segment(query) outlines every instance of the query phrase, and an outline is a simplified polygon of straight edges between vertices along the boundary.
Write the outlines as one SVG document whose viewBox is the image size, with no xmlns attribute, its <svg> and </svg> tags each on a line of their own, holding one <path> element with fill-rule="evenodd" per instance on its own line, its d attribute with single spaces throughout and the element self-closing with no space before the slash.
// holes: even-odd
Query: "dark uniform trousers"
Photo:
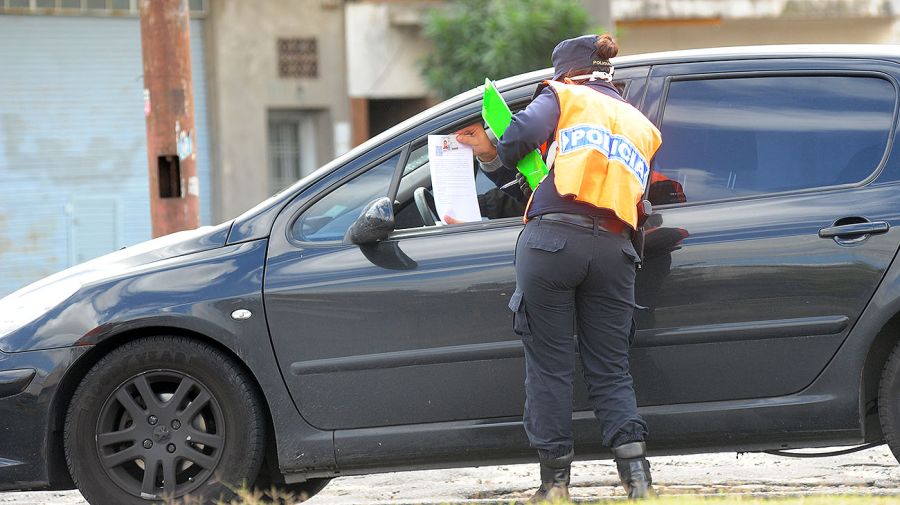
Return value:
<svg viewBox="0 0 900 505">
<path fill-rule="evenodd" d="M 516 266 L 517 286 L 509 305 L 514 312 L 514 330 L 522 338 L 525 350 L 526 366 L 524 426 L 531 445 L 543 460 L 563 456 L 573 448 L 572 412 L 576 346 L 588 388 L 590 404 L 601 425 L 602 443 L 609 447 L 644 439 L 647 429 L 645 423 L 638 414 L 628 358 L 633 329 L 635 265 L 638 257 L 630 241 L 622 236 L 598 229 L 550 220 L 539 216 L 526 224 L 516 245 Z"/>
</svg>

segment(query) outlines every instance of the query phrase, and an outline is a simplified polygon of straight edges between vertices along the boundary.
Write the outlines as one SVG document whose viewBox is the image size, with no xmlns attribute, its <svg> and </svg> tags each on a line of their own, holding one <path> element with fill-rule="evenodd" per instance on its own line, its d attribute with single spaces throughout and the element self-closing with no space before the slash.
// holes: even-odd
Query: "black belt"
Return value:
<svg viewBox="0 0 900 505">
<path fill-rule="evenodd" d="M 593 230 L 600 230 L 621 236 L 627 240 L 631 240 L 632 232 L 631 228 L 622 221 L 616 218 L 601 216 L 592 216 L 580 214 L 558 213 L 549 213 L 538 216 L 538 218 L 570 224 Z"/>
</svg>

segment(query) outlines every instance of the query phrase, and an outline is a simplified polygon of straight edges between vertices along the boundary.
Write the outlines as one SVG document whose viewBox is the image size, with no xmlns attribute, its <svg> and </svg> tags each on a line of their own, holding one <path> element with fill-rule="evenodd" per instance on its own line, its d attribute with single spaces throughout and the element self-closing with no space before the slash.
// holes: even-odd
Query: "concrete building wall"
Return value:
<svg viewBox="0 0 900 505">
<path fill-rule="evenodd" d="M 432 0 L 372 0 L 346 3 L 345 31 L 347 43 L 347 72 L 350 77 L 348 91 L 351 103 L 352 140 L 355 145 L 428 107 L 434 100 L 421 74 L 422 63 L 432 47 L 423 35 L 423 24 L 429 11 L 441 7 L 444 2 Z"/>
<path fill-rule="evenodd" d="M 348 92 L 351 97 L 363 97 L 372 99 L 424 97 L 429 93 L 421 74 L 421 63 L 431 49 L 422 36 L 422 23 L 428 10 L 434 8 L 432 1 L 417 4 L 409 3 L 358 2 L 346 4 L 347 74 L 353 76 L 349 83 Z"/>
<path fill-rule="evenodd" d="M 338 0 L 210 0 L 207 26 L 209 45 L 209 87 L 215 106 L 212 114 L 216 141 L 214 159 L 216 169 L 214 212 L 217 221 L 232 218 L 270 195 L 268 155 L 268 124 L 271 111 L 322 111 L 326 120 L 317 123 L 317 133 L 323 141 L 317 151 L 318 163 L 323 164 L 349 148 L 349 103 L 347 97 L 343 2 Z M 311 38 L 317 39 L 318 76 L 314 78 L 279 77 L 278 40 L 282 38 Z"/>
<path fill-rule="evenodd" d="M 673 50 L 712 47 L 771 44 L 856 43 L 894 43 L 894 19 L 890 17 L 877 18 L 831 19 L 752 18 L 746 19 L 722 18 L 671 20 L 618 21 L 618 26 L 621 55 Z"/>
<path fill-rule="evenodd" d="M 612 13 L 616 20 L 635 19 L 679 19 L 703 17 L 740 18 L 769 18 L 787 16 L 806 18 L 833 17 L 840 18 L 892 15 L 900 5 L 900 1 L 896 0 L 613 0 Z"/>
<path fill-rule="evenodd" d="M 421 74 L 421 64 L 432 48 L 421 32 L 425 17 L 430 10 L 443 7 L 446 2 L 439 0 L 368 0 L 346 3 L 347 73 L 354 76 L 350 81 L 348 91 L 351 98 L 383 99 L 402 99 L 427 97 L 431 94 Z M 581 0 L 593 23 L 607 27 L 612 27 L 611 6 L 614 0 Z"/>
</svg>

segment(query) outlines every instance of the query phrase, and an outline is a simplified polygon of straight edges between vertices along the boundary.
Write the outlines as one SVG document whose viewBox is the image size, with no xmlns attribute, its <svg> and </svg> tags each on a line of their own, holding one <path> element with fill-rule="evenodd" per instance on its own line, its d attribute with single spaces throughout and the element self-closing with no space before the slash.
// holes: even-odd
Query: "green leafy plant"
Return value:
<svg viewBox="0 0 900 505">
<path fill-rule="evenodd" d="M 457 0 L 429 12 L 425 25 L 425 35 L 433 44 L 433 52 L 424 60 L 423 75 L 430 88 L 444 99 L 482 84 L 485 77 L 498 79 L 551 66 L 550 54 L 557 43 L 564 39 L 589 33 L 589 15 L 578 0 Z"/>
</svg>

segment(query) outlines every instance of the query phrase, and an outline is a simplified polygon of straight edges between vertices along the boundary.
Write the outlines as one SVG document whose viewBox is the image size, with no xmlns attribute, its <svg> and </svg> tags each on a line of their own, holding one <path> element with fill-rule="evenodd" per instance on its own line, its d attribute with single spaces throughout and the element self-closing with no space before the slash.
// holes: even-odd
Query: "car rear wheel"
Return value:
<svg viewBox="0 0 900 505">
<path fill-rule="evenodd" d="M 65 425 L 65 453 L 71 475 L 84 496 L 92 504 L 140 504 L 190 496 L 192 501 L 207 502 L 232 495 L 230 489 L 255 480 L 264 454 L 265 424 L 259 399 L 249 378 L 231 359 L 218 350 L 189 339 L 178 337 L 150 337 L 131 342 L 113 351 L 98 362 L 81 382 L 70 404 Z"/>
<path fill-rule="evenodd" d="M 880 423 L 885 440 L 896 459 L 900 462 L 900 343 L 893 350 L 882 370 L 878 393 L 878 409 Z"/>
</svg>

